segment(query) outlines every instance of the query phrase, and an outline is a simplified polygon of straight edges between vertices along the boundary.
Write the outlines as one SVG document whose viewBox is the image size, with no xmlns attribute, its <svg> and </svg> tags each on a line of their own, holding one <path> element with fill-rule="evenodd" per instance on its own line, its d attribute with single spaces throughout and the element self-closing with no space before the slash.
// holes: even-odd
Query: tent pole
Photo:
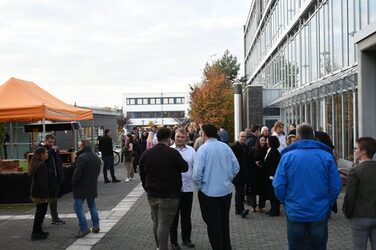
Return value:
<svg viewBox="0 0 376 250">
<path fill-rule="evenodd" d="M 10 141 L 9 145 L 11 146 L 10 149 L 11 156 L 9 157 L 8 155 L 8 159 L 14 159 L 14 145 L 13 130 L 13 122 L 11 122 L 9 123 L 10 137 Z"/>
<path fill-rule="evenodd" d="M 95 151 L 95 146 L 94 131 L 94 126 L 95 128 L 94 120 L 94 116 L 92 120 L 91 136 L 91 145 L 93 150 Z"/>
<path fill-rule="evenodd" d="M 46 122 L 44 117 L 42 123 L 43 127 L 42 136 L 42 140 L 44 140 L 46 133 Z"/>
</svg>

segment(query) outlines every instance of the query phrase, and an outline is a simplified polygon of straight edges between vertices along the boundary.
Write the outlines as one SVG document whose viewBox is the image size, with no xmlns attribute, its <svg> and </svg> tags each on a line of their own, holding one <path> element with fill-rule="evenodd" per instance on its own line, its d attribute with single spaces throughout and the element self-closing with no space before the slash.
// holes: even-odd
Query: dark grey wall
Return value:
<svg viewBox="0 0 376 250">
<path fill-rule="evenodd" d="M 263 122 L 263 110 L 262 103 L 263 105 L 262 94 L 262 86 L 248 86 L 246 90 L 243 93 L 243 120 L 243 124 L 244 128 L 249 127 L 254 124 L 261 125 Z"/>
</svg>

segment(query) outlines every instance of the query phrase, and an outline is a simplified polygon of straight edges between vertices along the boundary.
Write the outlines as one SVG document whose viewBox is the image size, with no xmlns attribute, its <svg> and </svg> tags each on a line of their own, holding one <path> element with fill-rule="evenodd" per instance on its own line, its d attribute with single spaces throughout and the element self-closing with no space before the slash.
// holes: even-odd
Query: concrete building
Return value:
<svg viewBox="0 0 376 250">
<path fill-rule="evenodd" d="M 129 118 L 129 126 L 147 126 L 151 122 L 160 125 L 174 125 L 179 123 L 178 121 L 187 117 L 188 116 L 189 100 L 189 93 L 179 92 L 173 93 L 131 93 L 123 94 L 123 112 L 125 117 Z"/>
<path fill-rule="evenodd" d="M 376 1 L 372 0 L 253 0 L 244 27 L 244 61 L 248 87 L 243 93 L 244 126 L 248 126 L 255 119 L 262 120 L 264 124 L 272 124 L 274 120 L 280 119 L 286 124 L 308 122 L 317 130 L 323 130 L 330 135 L 335 145 L 335 153 L 341 159 L 353 161 L 354 140 L 360 136 L 376 136 Z M 262 112 L 251 109 L 262 106 Z"/>
</svg>

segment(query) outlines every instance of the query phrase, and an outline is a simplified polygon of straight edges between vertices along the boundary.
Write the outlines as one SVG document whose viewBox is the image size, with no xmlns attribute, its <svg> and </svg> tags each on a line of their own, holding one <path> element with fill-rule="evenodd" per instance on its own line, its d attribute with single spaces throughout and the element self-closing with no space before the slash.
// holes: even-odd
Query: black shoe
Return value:
<svg viewBox="0 0 376 250">
<path fill-rule="evenodd" d="M 110 183 L 111 181 L 107 179 L 106 180 L 105 178 L 104 183 Z"/>
<path fill-rule="evenodd" d="M 235 210 L 235 214 L 237 215 L 241 215 L 242 214 L 242 210 Z"/>
<path fill-rule="evenodd" d="M 180 250 L 181 249 L 179 245 L 177 244 L 171 244 L 171 249 L 174 250 Z"/>
<path fill-rule="evenodd" d="M 50 224 L 57 225 L 61 225 L 66 224 L 65 221 L 64 221 L 59 218 L 56 219 L 51 221 L 53 222 Z"/>
<path fill-rule="evenodd" d="M 47 235 L 48 237 L 49 233 L 50 232 L 46 232 L 42 231 L 41 234 L 43 235 Z"/>
<path fill-rule="evenodd" d="M 32 241 L 41 240 L 46 239 L 47 237 L 47 235 L 40 233 L 32 233 L 31 238 Z"/>
<path fill-rule="evenodd" d="M 267 214 L 271 217 L 281 216 L 280 215 L 280 213 L 276 212 L 270 212 Z"/>
<path fill-rule="evenodd" d="M 249 213 L 249 209 L 247 209 L 243 210 L 243 212 L 241 214 L 242 218 L 245 218 Z"/>
<path fill-rule="evenodd" d="M 115 183 L 119 182 L 121 181 L 115 178 L 112 178 L 112 182 Z"/>
<path fill-rule="evenodd" d="M 188 248 L 195 248 L 195 245 L 190 241 L 185 241 L 187 242 L 183 242 L 183 245 L 187 247 Z"/>
</svg>

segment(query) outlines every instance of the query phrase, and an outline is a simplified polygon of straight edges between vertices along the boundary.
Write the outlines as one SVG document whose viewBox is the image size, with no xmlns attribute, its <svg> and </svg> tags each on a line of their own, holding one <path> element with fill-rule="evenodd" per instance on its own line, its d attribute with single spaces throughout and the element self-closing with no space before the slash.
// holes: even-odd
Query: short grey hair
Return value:
<svg viewBox="0 0 376 250">
<path fill-rule="evenodd" d="M 297 138 L 301 140 L 314 140 L 315 138 L 315 134 L 313 129 L 310 124 L 306 123 L 302 123 L 304 124 L 298 125 L 296 132 Z"/>
<path fill-rule="evenodd" d="M 187 134 L 187 131 L 183 128 L 178 128 L 175 130 L 175 134 L 180 133 L 181 133 L 185 135 Z"/>
<path fill-rule="evenodd" d="M 83 140 L 81 141 L 83 148 L 91 147 L 91 144 L 89 140 Z"/>
</svg>

